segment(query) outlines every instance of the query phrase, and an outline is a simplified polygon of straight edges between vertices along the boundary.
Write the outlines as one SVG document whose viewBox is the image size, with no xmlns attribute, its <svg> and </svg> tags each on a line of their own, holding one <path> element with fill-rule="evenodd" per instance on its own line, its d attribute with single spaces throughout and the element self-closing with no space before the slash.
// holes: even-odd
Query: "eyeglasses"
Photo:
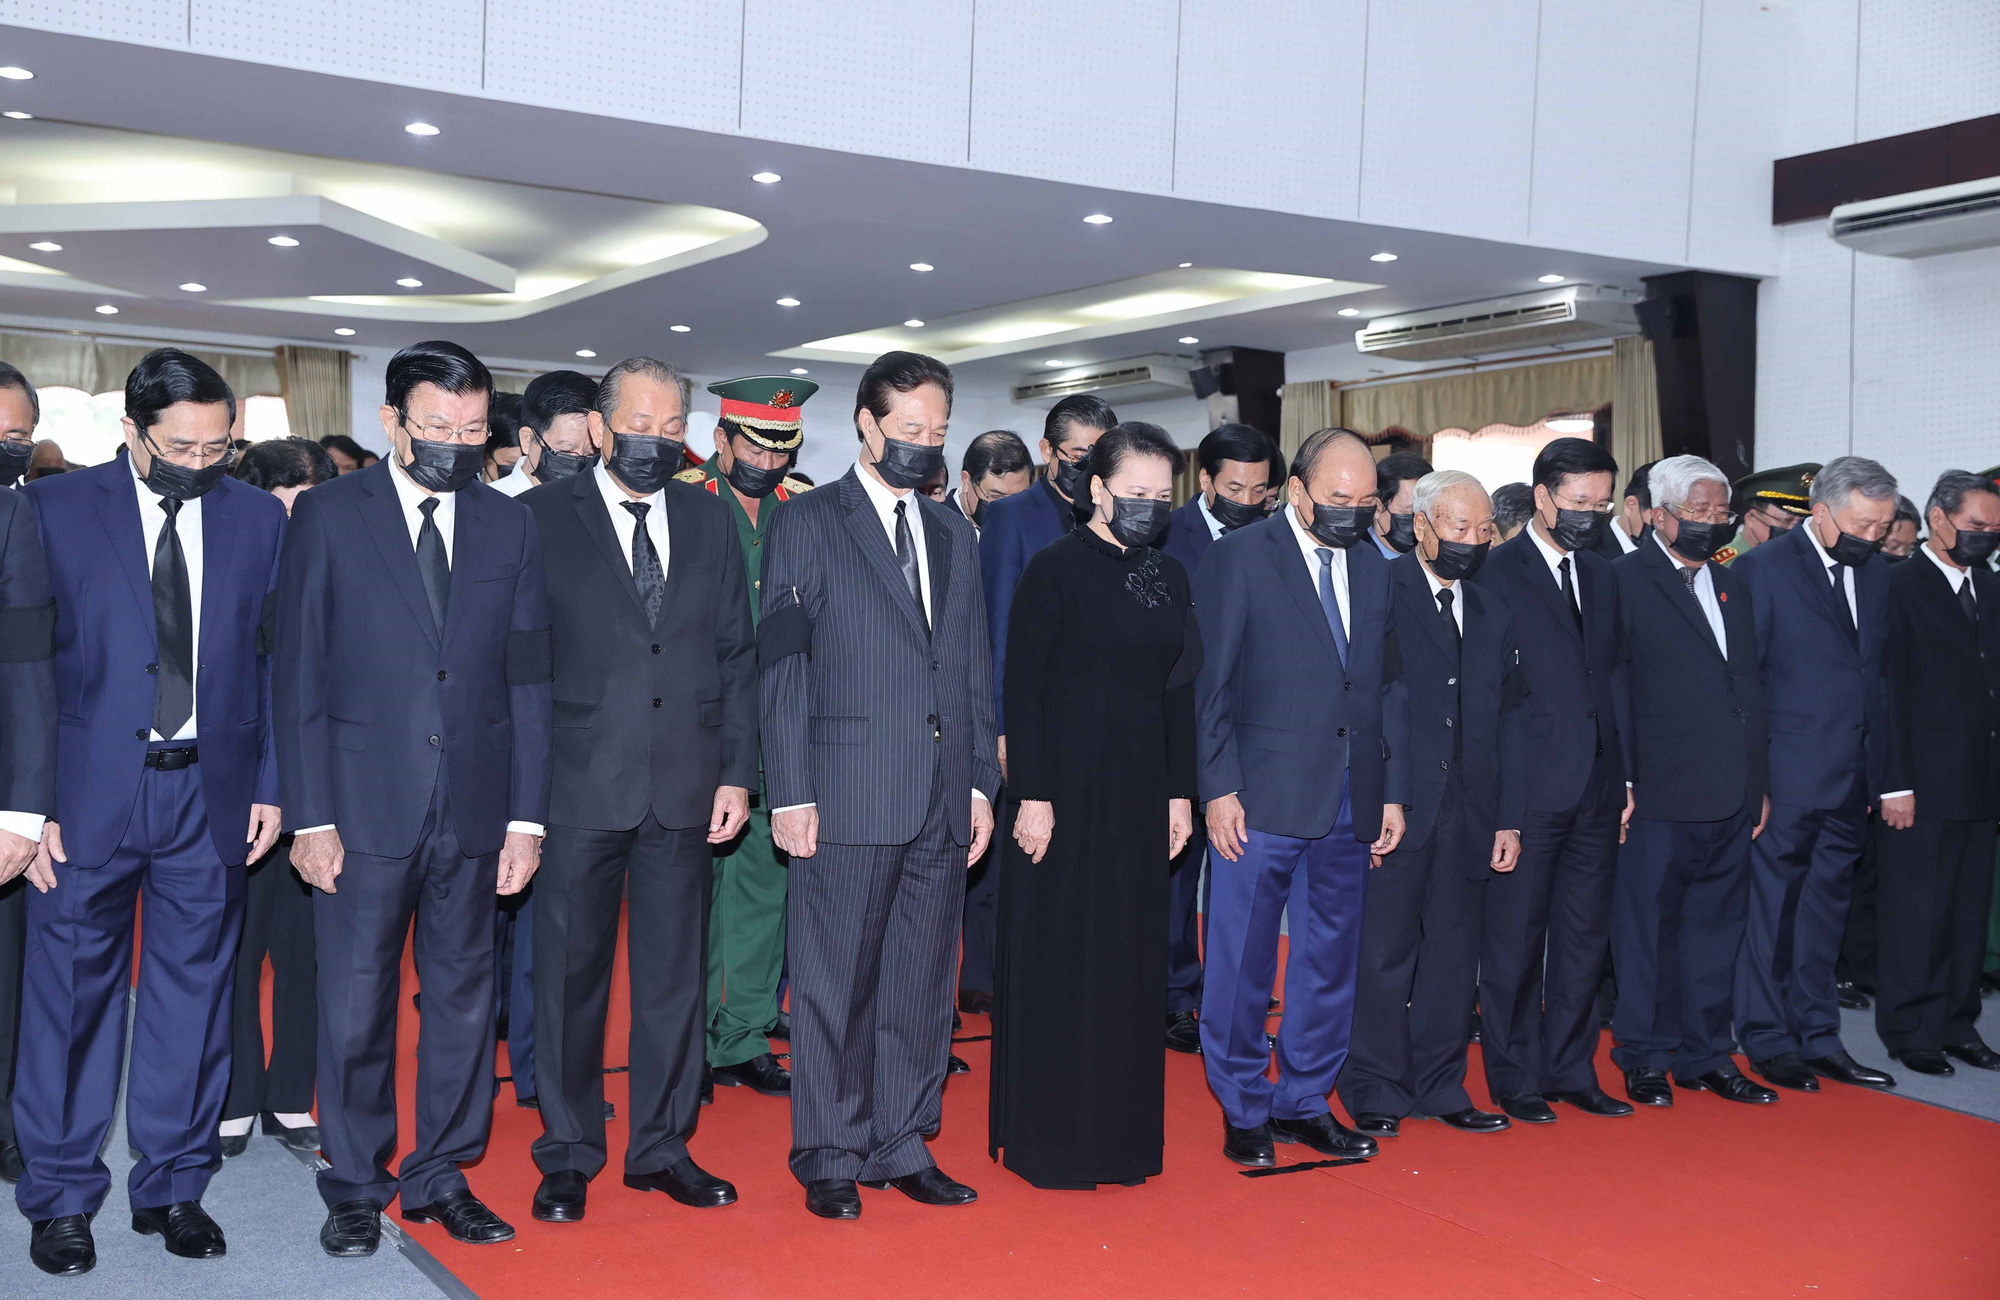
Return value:
<svg viewBox="0 0 2000 1300">
<path fill-rule="evenodd" d="M 417 424 L 406 413 L 402 413 L 402 422 L 421 435 L 425 440 L 440 442 L 484 442 L 489 435 L 489 425 L 481 422 L 459 428 L 454 428 L 441 422 Z"/>
<path fill-rule="evenodd" d="M 1704 518 L 1686 513 L 1681 507 L 1672 507 L 1669 511 L 1678 519 L 1690 522 L 1733 526 L 1739 523 L 1740 516 L 1725 509 L 1718 516 L 1711 512 L 1708 517 Z"/>
</svg>

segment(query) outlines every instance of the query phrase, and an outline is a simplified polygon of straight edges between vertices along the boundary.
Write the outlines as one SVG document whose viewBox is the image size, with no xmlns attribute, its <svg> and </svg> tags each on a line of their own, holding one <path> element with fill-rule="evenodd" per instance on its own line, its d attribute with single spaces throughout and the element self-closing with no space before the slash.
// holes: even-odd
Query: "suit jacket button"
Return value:
<svg viewBox="0 0 2000 1300">
<path fill-rule="evenodd" d="M 1352 682 L 1343 682 L 1343 690 L 1351 691 L 1352 687 Z"/>
<path fill-rule="evenodd" d="M 437 673 L 437 680 L 441 682 L 448 680 L 448 671 L 444 670 L 439 670 Z"/>
<path fill-rule="evenodd" d="M 1863 724 L 1859 723 L 1856 723 L 1852 725 L 1854 730 L 1859 731 L 1863 729 Z"/>
<path fill-rule="evenodd" d="M 1733 708 L 1732 711 L 1733 715 L 1739 718 L 1744 717 L 1743 710 L 1740 708 Z"/>
<path fill-rule="evenodd" d="M 1457 685 L 1458 681 L 1457 677 L 1450 677 L 1447 682 L 1448 685 Z"/>
<path fill-rule="evenodd" d="M 926 720 L 927 725 L 937 726 L 938 720 L 936 714 L 927 715 Z"/>
<path fill-rule="evenodd" d="M 158 663 L 150 663 L 145 666 L 145 671 L 150 674 L 158 674 L 160 666 Z"/>
<path fill-rule="evenodd" d="M 661 697 L 656 697 L 651 700 L 652 707 L 659 708 L 663 706 L 663 701 Z"/>
<path fill-rule="evenodd" d="M 1597 716 L 1596 710 L 1588 710 L 1586 713 L 1586 717 L 1594 720 Z"/>
<path fill-rule="evenodd" d="M 1439 768 L 1448 770 L 1449 766 L 1448 760 L 1440 760 Z"/>
<path fill-rule="evenodd" d="M 650 647 L 650 649 L 652 654 L 657 655 L 662 652 L 662 646 L 655 644 Z"/>
<path fill-rule="evenodd" d="M 431 746 L 436 747 L 441 746 L 442 740 L 438 734 L 433 734 L 428 737 L 428 742 Z"/>
<path fill-rule="evenodd" d="M 932 666 L 933 671 L 940 671 L 940 661 L 934 660 L 931 666 Z"/>
<path fill-rule="evenodd" d="M 135 738 L 146 739 L 148 734 L 147 729 L 143 728 L 135 729 Z"/>
</svg>

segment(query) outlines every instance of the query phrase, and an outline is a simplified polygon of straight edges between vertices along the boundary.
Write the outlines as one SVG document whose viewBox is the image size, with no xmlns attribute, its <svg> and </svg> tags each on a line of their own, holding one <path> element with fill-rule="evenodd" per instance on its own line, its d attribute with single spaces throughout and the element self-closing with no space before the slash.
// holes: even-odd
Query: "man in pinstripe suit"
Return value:
<svg viewBox="0 0 2000 1300">
<path fill-rule="evenodd" d="M 764 559 L 759 647 L 765 765 L 774 839 L 792 857 L 789 914 L 793 1068 L 791 1169 L 806 1189 L 807 1208 L 821 1217 L 852 1220 L 861 1214 L 857 1182 L 937 1205 L 969 1204 L 977 1194 L 936 1169 L 922 1136 L 936 1117 L 947 1065 L 954 969 L 967 866 L 984 851 L 994 819 L 985 793 L 998 788 L 988 643 L 973 527 L 962 514 L 912 491 L 939 472 L 952 395 L 951 372 L 932 357 L 894 351 L 875 360 L 861 381 L 855 412 L 861 458 L 836 485 L 798 498 L 774 519 Z"/>
</svg>

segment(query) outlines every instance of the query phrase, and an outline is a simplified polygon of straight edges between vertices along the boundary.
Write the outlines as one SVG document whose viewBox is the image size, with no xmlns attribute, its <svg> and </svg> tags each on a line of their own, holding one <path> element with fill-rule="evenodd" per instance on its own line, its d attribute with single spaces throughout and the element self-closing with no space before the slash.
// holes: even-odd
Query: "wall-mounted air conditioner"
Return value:
<svg viewBox="0 0 2000 1300">
<path fill-rule="evenodd" d="M 1355 333 L 1356 347 L 1364 353 L 1411 361 L 1450 359 L 1615 337 L 1640 332 L 1633 306 L 1641 296 L 1633 291 L 1574 284 L 1547 290 L 1374 319 Z"/>
<path fill-rule="evenodd" d="M 1843 245 L 1872 254 L 1912 258 L 2000 245 L 2000 176 L 1841 205 L 1829 214 L 1829 236 Z"/>
<path fill-rule="evenodd" d="M 1096 393 L 1127 402 L 1194 395 L 1187 360 L 1163 354 L 1077 366 L 1029 376 L 1012 387 L 1012 400 L 1018 403 L 1050 403 L 1075 394 Z"/>
</svg>

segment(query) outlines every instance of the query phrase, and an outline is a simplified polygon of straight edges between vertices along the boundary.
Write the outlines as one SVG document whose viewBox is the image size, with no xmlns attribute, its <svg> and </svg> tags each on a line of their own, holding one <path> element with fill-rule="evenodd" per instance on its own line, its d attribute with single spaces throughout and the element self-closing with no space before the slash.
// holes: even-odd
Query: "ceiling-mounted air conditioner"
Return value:
<svg viewBox="0 0 2000 1300">
<path fill-rule="evenodd" d="M 1029 376 L 1012 387 L 1012 400 L 1018 403 L 1049 403 L 1075 394 L 1092 393 L 1116 396 L 1122 402 L 1195 395 L 1186 359 L 1164 355 L 1151 356 L 1081 365 Z"/>
<path fill-rule="evenodd" d="M 1914 258 L 2000 245 L 2000 176 L 1835 206 L 1830 215 L 1828 232 L 1832 239 L 1855 250 L 1880 255 Z"/>
<path fill-rule="evenodd" d="M 1376 319 L 1355 333 L 1356 347 L 1363 353 L 1413 361 L 1450 359 L 1615 337 L 1640 332 L 1633 306 L 1641 296 L 1630 290 L 1574 285 Z"/>
</svg>

